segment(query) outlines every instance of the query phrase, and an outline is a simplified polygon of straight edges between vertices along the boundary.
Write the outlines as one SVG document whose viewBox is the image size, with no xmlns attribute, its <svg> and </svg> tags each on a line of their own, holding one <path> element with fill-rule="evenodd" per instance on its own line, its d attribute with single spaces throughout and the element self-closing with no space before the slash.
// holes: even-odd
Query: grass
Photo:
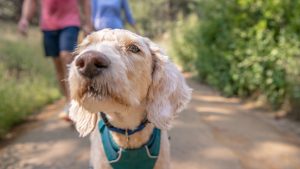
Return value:
<svg viewBox="0 0 300 169">
<path fill-rule="evenodd" d="M 0 114 L 0 138 L 4 136 L 8 132 L 10 128 L 24 120 L 29 115 L 36 111 L 48 103 L 59 98 L 60 96 L 56 82 L 54 69 L 51 60 L 44 57 L 43 54 L 41 39 L 41 34 L 38 28 L 34 28 L 30 29 L 29 36 L 25 38 L 19 35 L 16 29 L 16 24 L 1 22 L 0 20 L 0 30 L 1 34 L 0 39 Z"/>
</svg>

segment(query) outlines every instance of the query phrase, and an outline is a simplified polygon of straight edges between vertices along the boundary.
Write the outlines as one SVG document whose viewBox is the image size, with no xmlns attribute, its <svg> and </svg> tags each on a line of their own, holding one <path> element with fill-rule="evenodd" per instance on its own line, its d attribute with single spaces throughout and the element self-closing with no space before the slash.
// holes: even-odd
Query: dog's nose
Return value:
<svg viewBox="0 0 300 169">
<path fill-rule="evenodd" d="M 78 57 L 75 61 L 75 65 L 76 65 L 79 72 L 81 74 L 86 77 L 91 78 L 92 78 L 100 74 L 102 70 L 108 68 L 111 62 L 110 61 L 105 54 L 102 53 L 97 51 L 87 51 Z"/>
</svg>

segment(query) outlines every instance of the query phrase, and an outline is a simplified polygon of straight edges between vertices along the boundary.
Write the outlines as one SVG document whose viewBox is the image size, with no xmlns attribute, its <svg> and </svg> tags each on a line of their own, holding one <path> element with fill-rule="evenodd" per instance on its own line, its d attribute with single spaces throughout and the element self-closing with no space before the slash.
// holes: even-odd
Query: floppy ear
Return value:
<svg viewBox="0 0 300 169">
<path fill-rule="evenodd" d="M 80 137 L 84 137 L 93 131 L 97 123 L 98 116 L 97 113 L 92 113 L 83 108 L 77 101 L 73 100 L 71 102 L 71 106 L 69 110 L 69 116 L 72 121 L 76 123 L 75 124 L 76 128 L 80 135 Z"/>
<path fill-rule="evenodd" d="M 151 51 L 153 59 L 152 83 L 149 89 L 146 108 L 147 112 L 148 120 L 154 124 L 157 127 L 165 130 L 171 128 L 171 123 L 174 118 L 185 106 L 189 102 L 191 95 L 192 89 L 188 87 L 183 76 L 176 67 L 162 51 L 159 47 L 149 40 L 146 40 Z"/>
</svg>

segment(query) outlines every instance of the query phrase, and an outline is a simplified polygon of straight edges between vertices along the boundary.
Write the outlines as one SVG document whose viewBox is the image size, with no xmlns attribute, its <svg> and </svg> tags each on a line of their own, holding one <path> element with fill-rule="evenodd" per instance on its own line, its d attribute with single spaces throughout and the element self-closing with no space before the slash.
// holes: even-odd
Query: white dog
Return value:
<svg viewBox="0 0 300 169">
<path fill-rule="evenodd" d="M 187 85 L 184 78 L 176 68 L 174 64 L 170 62 L 167 56 L 152 42 L 148 39 L 125 30 L 110 30 L 107 29 L 93 33 L 84 39 L 77 49 L 75 58 L 70 67 L 69 79 L 71 99 L 70 118 L 76 123 L 76 128 L 82 137 L 87 135 L 92 132 L 91 137 L 91 159 L 90 164 L 93 169 L 103 169 L 120 168 L 125 169 L 129 167 L 140 169 L 152 168 L 159 169 L 166 169 L 170 168 L 170 151 L 167 130 L 171 127 L 171 123 L 174 118 L 184 107 L 189 102 L 191 95 L 191 90 Z M 140 151 L 138 155 L 129 155 L 128 152 L 135 152 Z M 145 158 L 152 160 L 151 164 L 146 164 Z M 110 150 L 115 151 L 117 154 L 110 155 Z M 155 147 L 152 153 L 149 146 Z M 106 141 L 110 142 L 107 147 Z M 100 117 L 99 112 L 103 112 Z M 139 163 L 142 163 L 143 168 Z M 105 134 L 108 135 L 106 139 Z"/>
</svg>

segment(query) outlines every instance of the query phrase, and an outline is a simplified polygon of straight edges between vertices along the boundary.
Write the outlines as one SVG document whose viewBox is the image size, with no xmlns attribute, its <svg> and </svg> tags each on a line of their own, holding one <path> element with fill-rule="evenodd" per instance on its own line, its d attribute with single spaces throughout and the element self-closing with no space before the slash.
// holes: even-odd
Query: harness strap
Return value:
<svg viewBox="0 0 300 169">
<path fill-rule="evenodd" d="M 105 153 L 108 161 L 113 169 L 153 169 L 159 156 L 161 137 L 161 133 L 160 129 L 156 128 L 154 128 L 151 136 L 147 143 L 139 148 L 131 149 L 124 149 L 119 147 L 115 142 L 107 126 L 105 125 L 103 120 L 100 120 L 98 124 L 99 126 L 99 130 L 104 150 Z"/>
<path fill-rule="evenodd" d="M 139 126 L 135 129 L 134 130 L 128 129 L 123 129 L 115 127 L 111 124 L 105 114 L 106 113 L 100 112 L 101 117 L 104 123 L 109 130 L 119 133 L 124 135 L 129 136 L 144 129 L 149 122 L 148 119 L 143 120 Z"/>
</svg>

